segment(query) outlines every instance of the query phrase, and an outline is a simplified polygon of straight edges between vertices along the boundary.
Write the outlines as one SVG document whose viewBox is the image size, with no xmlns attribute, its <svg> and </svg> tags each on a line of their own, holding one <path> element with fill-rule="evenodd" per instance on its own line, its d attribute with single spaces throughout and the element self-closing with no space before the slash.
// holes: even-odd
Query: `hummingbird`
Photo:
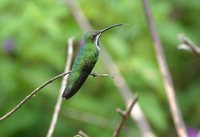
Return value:
<svg viewBox="0 0 200 137">
<path fill-rule="evenodd" d="M 100 30 L 92 31 L 85 34 L 83 41 L 83 46 L 81 47 L 79 52 L 75 59 L 72 69 L 68 77 L 67 81 L 67 85 L 62 95 L 62 96 L 64 99 L 68 99 L 70 98 L 77 93 L 86 80 L 87 78 L 90 74 L 96 63 L 98 59 L 100 49 L 99 40 L 101 35 L 106 31 L 112 28 L 123 25 L 124 24 L 115 24 Z"/>
</svg>

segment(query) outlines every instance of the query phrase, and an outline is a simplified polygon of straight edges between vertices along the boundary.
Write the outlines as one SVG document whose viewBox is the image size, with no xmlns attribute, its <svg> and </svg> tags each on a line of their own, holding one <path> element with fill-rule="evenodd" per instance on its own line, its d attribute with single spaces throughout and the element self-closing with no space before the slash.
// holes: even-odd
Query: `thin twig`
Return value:
<svg viewBox="0 0 200 137">
<path fill-rule="evenodd" d="M 91 73 L 90 75 L 93 77 L 109 77 L 113 78 L 113 76 L 109 74 L 103 74 Z"/>
<path fill-rule="evenodd" d="M 125 112 L 121 113 L 122 114 L 122 118 L 119 124 L 115 130 L 113 137 L 118 137 L 123 126 L 125 122 L 125 121 L 129 116 L 131 112 L 133 107 L 136 103 L 138 100 L 138 96 L 136 96 L 133 100 L 132 102 Z"/>
<path fill-rule="evenodd" d="M 82 137 L 89 137 L 86 133 L 81 130 L 77 133 Z"/>
<path fill-rule="evenodd" d="M 187 37 L 183 34 L 179 34 L 178 37 L 180 41 L 182 44 L 177 47 L 180 49 L 185 49 L 190 51 L 194 54 L 200 57 L 200 48 L 195 44 Z"/>
<path fill-rule="evenodd" d="M 112 57 L 111 57 L 103 46 L 101 46 L 102 54 L 103 54 L 102 58 L 104 63 L 108 70 L 111 75 L 114 76 L 114 82 L 115 86 L 120 90 L 118 90 L 122 97 L 127 107 L 128 106 L 134 97 L 133 93 L 130 89 L 125 80 L 120 73 L 120 72 L 117 66 L 112 59 Z M 142 136 L 145 137 L 155 137 L 155 136 L 152 131 L 149 124 L 145 118 L 143 112 L 138 103 L 137 102 L 134 108 L 134 113 L 131 113 L 131 118 L 136 121 L 136 123 L 141 131 Z M 89 22 L 78 5 L 75 0 L 66 0 L 68 6 L 77 23 L 78 23 L 83 32 L 85 32 L 85 33 L 91 30 L 92 30 L 92 28 Z"/>
<path fill-rule="evenodd" d="M 67 76 L 63 77 L 63 78 L 59 94 L 57 100 L 54 110 L 53 116 L 51 121 L 49 129 L 47 133 L 47 136 L 45 137 L 52 137 L 53 133 L 55 129 L 58 117 L 62 103 L 62 95 L 66 86 L 67 82 L 67 77 L 69 76 Z M 65 70 L 64 72 L 68 72 L 70 70 L 73 54 L 73 39 L 75 38 L 69 38 L 68 43 L 68 55 L 66 63 Z"/>
<path fill-rule="evenodd" d="M 33 97 L 36 93 L 49 84 L 53 82 L 57 79 L 62 77 L 70 73 L 70 71 L 63 73 L 56 76 L 45 82 L 45 83 L 38 87 L 34 90 L 28 95 L 19 103 L 10 111 L 4 115 L 0 118 L 0 122 L 1 122 L 11 116 L 15 112 L 23 105 Z"/>
<path fill-rule="evenodd" d="M 148 0 L 143 0 L 143 4 L 145 13 L 150 31 L 153 42 L 154 48 L 156 52 L 156 55 L 160 69 L 164 84 L 164 85 L 168 99 L 168 103 L 169 103 L 173 119 L 176 128 L 177 134 L 178 132 L 179 137 L 187 137 L 187 135 L 185 125 L 183 121 L 181 113 L 179 109 L 179 107 L 176 100 L 174 87 L 172 81 L 168 67 L 165 57 L 162 47 L 162 45 L 156 29 L 153 19 L 150 7 L 148 3 Z"/>
<path fill-rule="evenodd" d="M 81 130 L 80 130 L 77 135 L 73 136 L 76 137 L 90 137 L 88 135 Z"/>
</svg>

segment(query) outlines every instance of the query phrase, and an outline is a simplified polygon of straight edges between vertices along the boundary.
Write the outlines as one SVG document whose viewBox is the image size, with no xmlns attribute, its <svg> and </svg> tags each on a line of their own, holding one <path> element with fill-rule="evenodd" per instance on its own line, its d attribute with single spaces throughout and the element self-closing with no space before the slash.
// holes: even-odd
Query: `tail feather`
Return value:
<svg viewBox="0 0 200 137">
<path fill-rule="evenodd" d="M 63 98 L 68 99 L 70 98 L 77 93 L 86 80 L 88 76 L 88 74 L 86 73 L 82 73 L 78 79 L 72 86 L 73 87 L 69 86 L 70 85 L 72 84 L 70 84 L 65 88 L 64 92 L 62 96 Z"/>
<path fill-rule="evenodd" d="M 76 92 L 71 92 L 73 91 L 69 89 L 71 88 L 66 87 L 62 95 L 62 98 L 68 99 L 73 96 Z"/>
</svg>

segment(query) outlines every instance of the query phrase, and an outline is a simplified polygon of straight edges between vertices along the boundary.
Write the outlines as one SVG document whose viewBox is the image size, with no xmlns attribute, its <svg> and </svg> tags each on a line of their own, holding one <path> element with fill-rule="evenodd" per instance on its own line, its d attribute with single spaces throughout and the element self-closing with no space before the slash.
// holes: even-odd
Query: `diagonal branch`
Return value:
<svg viewBox="0 0 200 137">
<path fill-rule="evenodd" d="M 104 63 L 110 73 L 114 78 L 114 82 L 115 86 L 120 90 L 118 90 L 122 97 L 126 105 L 127 107 L 135 96 L 131 93 L 133 93 L 130 89 L 128 85 L 126 84 L 125 80 L 120 73 L 120 72 L 117 66 L 114 62 L 111 57 L 107 52 L 106 49 L 101 46 L 102 54 L 103 54 L 102 58 Z M 136 121 L 136 123 L 140 129 L 143 137 L 153 137 L 155 136 L 152 131 L 147 120 L 146 120 L 142 110 L 141 109 L 138 103 L 137 102 L 134 108 L 134 114 L 132 110 L 131 114 L 131 118 Z M 83 32 L 85 32 L 85 33 L 92 29 L 92 28 L 89 22 L 78 5 L 75 0 L 66 0 L 68 7 L 74 17 L 76 21 L 79 25 Z"/>
<path fill-rule="evenodd" d="M 49 129 L 46 137 L 52 137 L 53 133 L 55 129 L 58 117 L 62 103 L 62 93 L 63 93 L 67 83 L 67 77 L 69 76 L 67 76 L 63 77 L 63 78 L 59 94 L 57 100 L 54 110 L 53 116 L 51 121 Z M 70 38 L 68 41 L 68 57 L 66 62 L 65 71 L 63 72 L 68 72 L 70 69 L 72 61 L 73 53 L 73 39 L 75 38 Z"/>
<path fill-rule="evenodd" d="M 200 48 L 195 44 L 187 37 L 183 34 L 179 34 L 178 37 L 180 41 L 182 44 L 178 46 L 179 49 L 183 49 L 191 51 L 192 53 L 200 57 Z"/>
<path fill-rule="evenodd" d="M 138 96 L 136 96 L 133 100 L 132 102 L 125 112 L 121 112 L 120 110 L 122 117 L 122 118 L 114 133 L 113 137 L 118 137 L 123 126 L 125 122 L 125 121 L 129 116 L 131 112 L 133 107 L 136 103 L 138 100 Z"/>
<path fill-rule="evenodd" d="M 150 31 L 153 42 L 153 44 L 156 54 L 157 59 L 160 69 L 164 84 L 164 85 L 168 99 L 168 103 L 169 103 L 173 119 L 176 128 L 177 134 L 178 132 L 179 137 L 187 137 L 187 135 L 185 125 L 183 121 L 181 113 L 175 96 L 175 92 L 172 80 L 168 67 L 165 56 L 163 51 L 161 42 L 158 34 L 156 28 L 155 23 L 154 23 L 150 7 L 148 3 L 148 0 L 143 0 L 143 4 L 145 13 Z"/>
<path fill-rule="evenodd" d="M 19 103 L 10 111 L 4 115 L 0 118 L 0 122 L 1 122 L 9 117 L 13 114 L 28 101 L 38 92 L 43 88 L 47 86 L 49 84 L 53 82 L 59 78 L 60 78 L 70 73 L 70 71 L 63 73 L 56 76 L 45 82 L 45 83 L 38 87 L 34 90 L 28 95 Z"/>
</svg>

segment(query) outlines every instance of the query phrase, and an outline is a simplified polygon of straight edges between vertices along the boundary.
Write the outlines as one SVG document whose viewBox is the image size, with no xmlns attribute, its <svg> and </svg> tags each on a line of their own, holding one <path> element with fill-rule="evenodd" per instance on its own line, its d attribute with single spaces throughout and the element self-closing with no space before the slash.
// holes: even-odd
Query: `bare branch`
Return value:
<svg viewBox="0 0 200 137">
<path fill-rule="evenodd" d="M 90 137 L 88 135 L 81 130 L 80 130 L 78 134 L 82 137 Z"/>
<path fill-rule="evenodd" d="M 117 66 L 112 59 L 111 56 L 107 53 L 106 49 L 101 46 L 102 54 L 103 54 L 102 58 L 104 63 L 108 70 L 111 75 L 115 77 L 114 79 L 114 83 L 119 90 L 119 92 L 123 98 L 124 102 L 125 102 L 126 106 L 128 106 L 134 96 L 132 93 L 133 93 L 130 89 L 128 85 L 126 84 L 125 80 L 120 73 L 120 72 Z M 131 113 L 131 118 L 136 121 L 136 123 L 140 129 L 143 137 L 155 137 L 149 125 L 149 124 L 145 118 L 145 117 L 138 103 L 137 102 L 134 108 L 134 113 Z M 92 29 L 92 28 L 89 22 L 83 13 L 78 5 L 75 0 L 66 0 L 68 6 L 77 23 L 78 23 L 81 28 L 85 33 Z"/>
<path fill-rule="evenodd" d="M 52 137 L 53 133 L 55 129 L 58 117 L 62 103 L 62 94 L 64 91 L 67 84 L 67 77 L 69 76 L 67 76 L 63 77 L 63 78 L 59 94 L 57 100 L 54 110 L 53 116 L 51 121 L 49 129 L 46 137 Z M 66 63 L 65 70 L 64 72 L 68 72 L 70 69 L 72 61 L 73 53 L 73 40 L 74 38 L 73 37 L 69 39 L 68 42 L 68 55 Z"/>
<path fill-rule="evenodd" d="M 113 137 L 118 137 L 122 128 L 124 124 L 126 119 L 127 119 L 131 112 L 133 107 L 138 100 L 138 96 L 136 96 L 133 100 L 132 102 L 125 112 L 124 112 L 120 110 L 120 114 L 122 115 L 122 118 L 119 124 L 115 130 Z"/>
<path fill-rule="evenodd" d="M 56 76 L 52 78 L 40 86 L 38 87 L 34 90 L 28 95 L 19 103 L 10 111 L 0 118 L 0 122 L 1 122 L 11 116 L 15 112 L 23 105 L 33 97 L 36 93 L 49 84 L 53 82 L 59 78 L 60 78 L 70 73 L 70 71 L 63 73 Z"/>
<path fill-rule="evenodd" d="M 126 111 L 122 110 L 119 108 L 117 108 L 116 111 L 123 116 L 125 115 Z"/>
<path fill-rule="evenodd" d="M 200 48 L 196 45 L 187 37 L 183 34 L 179 34 L 178 37 L 178 38 L 182 44 L 177 47 L 180 49 L 184 49 L 190 51 L 194 54 L 200 57 Z"/>
<path fill-rule="evenodd" d="M 162 45 L 156 29 L 156 27 L 154 23 L 150 7 L 148 3 L 148 0 L 143 0 L 143 4 L 145 13 L 150 31 L 153 42 L 154 48 L 156 52 L 156 55 L 160 69 L 164 84 L 166 92 L 168 99 L 168 103 L 169 103 L 173 119 L 176 128 L 177 134 L 178 132 L 179 137 L 187 137 L 187 135 L 185 125 L 183 121 L 181 113 L 179 109 L 179 107 L 176 100 L 174 87 L 172 81 L 168 67 L 165 57 L 162 47 Z"/>
<path fill-rule="evenodd" d="M 93 77 L 109 77 L 113 78 L 114 77 L 109 74 L 103 74 L 91 73 L 90 75 Z"/>
</svg>

